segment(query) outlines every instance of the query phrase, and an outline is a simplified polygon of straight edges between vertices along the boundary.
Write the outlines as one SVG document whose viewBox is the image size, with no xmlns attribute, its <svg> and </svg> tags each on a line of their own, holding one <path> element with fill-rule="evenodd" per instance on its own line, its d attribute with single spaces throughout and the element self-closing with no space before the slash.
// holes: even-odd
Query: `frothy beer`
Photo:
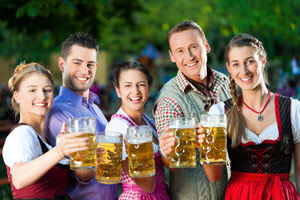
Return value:
<svg viewBox="0 0 300 200">
<path fill-rule="evenodd" d="M 224 115 L 217 116 L 211 115 L 213 116 L 207 116 L 206 120 L 201 121 L 202 125 L 203 125 L 204 131 L 205 136 L 204 141 L 200 146 L 200 161 L 201 163 L 210 164 L 225 164 L 226 162 L 226 116 Z"/>
<path fill-rule="evenodd" d="M 128 139 L 127 137 L 128 144 L 127 149 L 129 164 L 129 174 L 130 176 L 135 178 L 142 177 L 147 177 L 155 175 L 155 169 L 154 154 L 152 140 L 152 132 L 150 127 L 145 129 L 147 129 L 147 131 L 140 131 L 140 134 L 138 129 L 134 129 L 134 127 L 128 129 Z"/>
<path fill-rule="evenodd" d="M 71 118 L 69 119 L 68 128 L 68 132 L 71 133 L 82 132 L 86 133 L 84 135 L 79 137 L 87 137 L 89 140 L 88 150 L 76 152 L 70 154 L 70 167 L 72 170 L 79 169 L 94 169 L 97 167 L 96 148 L 96 142 L 95 123 L 95 119 L 91 117 L 78 117 L 76 118 Z"/>
<path fill-rule="evenodd" d="M 172 150 L 170 154 L 169 161 L 170 168 L 192 168 L 196 167 L 196 139 L 195 120 L 192 118 L 179 118 L 177 119 L 172 120 L 174 121 L 170 121 L 170 126 L 169 130 L 174 134 L 175 140 L 175 144 L 172 148 Z"/>
<path fill-rule="evenodd" d="M 104 157 L 104 160 L 101 160 L 100 164 L 97 169 L 97 173 L 95 179 L 99 182 L 105 184 L 114 184 L 119 183 L 121 182 L 122 162 L 122 143 L 123 145 L 122 136 L 120 135 L 111 136 L 109 135 L 99 135 L 99 137 L 97 147 L 103 148 L 105 152 L 105 154 L 100 156 Z"/>
<path fill-rule="evenodd" d="M 96 168 L 97 164 L 96 153 L 96 137 L 95 133 L 86 133 L 82 136 L 79 137 L 86 137 L 90 140 L 89 141 L 88 149 L 83 151 L 75 152 L 70 154 L 70 168 L 73 170 L 82 168 Z"/>
</svg>

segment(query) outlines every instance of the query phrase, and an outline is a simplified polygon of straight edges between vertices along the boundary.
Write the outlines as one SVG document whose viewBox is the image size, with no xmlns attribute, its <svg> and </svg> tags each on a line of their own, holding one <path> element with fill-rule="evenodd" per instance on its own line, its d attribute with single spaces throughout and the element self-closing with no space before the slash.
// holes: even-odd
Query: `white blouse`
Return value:
<svg viewBox="0 0 300 200">
<path fill-rule="evenodd" d="M 123 140 L 127 134 L 127 128 L 131 127 L 130 126 L 129 122 L 123 119 L 119 118 L 114 118 L 110 120 L 106 127 L 105 131 L 115 131 L 123 134 Z M 126 149 L 124 141 L 123 143 L 123 154 L 122 159 L 125 160 L 128 156 L 126 152 Z M 130 121 L 130 117 L 120 108 L 116 114 L 120 114 L 126 116 Z M 154 153 L 158 152 L 159 150 L 159 145 L 158 145 L 153 142 L 153 147 Z M 152 126 L 152 131 L 156 131 L 155 130 L 153 130 Z M 148 125 L 150 126 L 149 123 Z M 147 121 L 146 123 L 148 123 Z"/>
<path fill-rule="evenodd" d="M 40 143 L 38 139 L 39 136 L 40 138 L 49 150 L 51 150 L 52 146 L 45 142 L 35 131 L 31 126 L 27 125 L 23 125 L 16 127 L 6 138 L 5 143 L 3 147 L 3 158 L 4 162 L 7 166 L 11 168 L 15 163 L 22 162 L 28 162 L 38 157 L 43 154 Z M 58 163 L 64 164 L 68 164 L 68 159 L 63 159 Z"/>
<path fill-rule="evenodd" d="M 27 125 L 22 125 L 17 127 L 7 136 L 3 149 L 3 157 L 4 161 L 7 166 L 12 167 L 14 163 L 21 162 L 28 162 L 34 159 L 43 154 L 40 143 L 38 139 L 38 137 L 40 137 L 49 150 L 53 148 L 48 144 L 39 136 L 38 135 L 32 127 Z"/>
<path fill-rule="evenodd" d="M 275 122 L 266 128 L 265 128 L 260 135 L 257 135 L 248 129 L 247 128 L 245 129 L 246 133 L 246 138 L 245 140 L 242 136 L 242 143 L 244 144 L 251 141 L 257 144 L 261 143 L 265 140 L 276 140 L 279 136 L 279 134 L 277 126 L 277 122 Z M 293 140 L 294 144 L 299 143 L 300 141 L 300 101 L 295 99 L 291 99 L 291 120 L 292 128 Z M 209 111 L 210 114 L 224 114 L 224 103 L 222 102 L 212 106 Z"/>
</svg>

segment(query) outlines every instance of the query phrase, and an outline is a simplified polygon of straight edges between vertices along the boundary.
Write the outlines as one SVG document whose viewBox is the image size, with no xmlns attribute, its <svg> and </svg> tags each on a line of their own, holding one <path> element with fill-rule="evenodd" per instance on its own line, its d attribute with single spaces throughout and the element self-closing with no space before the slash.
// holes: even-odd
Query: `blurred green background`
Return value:
<svg viewBox="0 0 300 200">
<path fill-rule="evenodd" d="M 283 76 L 293 77 L 290 62 L 294 55 L 300 54 L 300 0 L 203 0 L 199 1 L 189 0 L 91 0 L 0 0 L 0 82 L 2 91 L 1 98 L 7 105 L 6 93 L 3 92 L 9 77 L 16 65 L 23 61 L 29 62 L 33 61 L 38 62 L 50 69 L 54 74 L 57 85 L 61 84 L 61 77 L 57 64 L 57 59 L 59 55 L 61 42 L 73 32 L 87 32 L 91 34 L 99 41 L 100 47 L 99 66 L 96 77 L 96 81 L 101 87 L 102 103 L 101 108 L 108 115 L 116 111 L 118 106 L 110 81 L 112 69 L 119 63 L 128 60 L 139 59 L 147 64 L 155 80 L 148 106 L 149 110 L 161 85 L 176 74 L 177 69 L 175 65 L 169 62 L 168 49 L 166 39 L 168 30 L 176 24 L 185 20 L 192 20 L 198 23 L 204 30 L 211 48 L 208 58 L 209 65 L 220 71 L 226 72 L 224 61 L 224 50 L 227 43 L 234 35 L 242 32 L 249 33 L 259 38 L 263 43 L 268 55 L 268 70 L 271 91 L 277 91 Z M 2 185 L 0 192 L 0 199 L 10 199 L 9 187 Z M 1 103 L 0 120 L 7 121 L 7 110 L 5 103 Z M 2 141 L 8 131 L 0 129 Z M 1 162 L 1 177 L 5 177 L 6 173 Z"/>
</svg>

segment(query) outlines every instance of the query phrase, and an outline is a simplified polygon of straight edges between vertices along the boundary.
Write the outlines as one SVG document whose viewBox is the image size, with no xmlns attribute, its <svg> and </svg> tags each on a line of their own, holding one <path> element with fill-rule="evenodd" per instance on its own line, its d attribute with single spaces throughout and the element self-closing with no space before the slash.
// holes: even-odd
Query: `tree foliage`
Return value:
<svg viewBox="0 0 300 200">
<path fill-rule="evenodd" d="M 267 51 L 269 60 L 281 63 L 287 69 L 288 62 L 296 50 L 300 52 L 299 47 L 300 19 L 299 15 L 300 5 L 300 0 L 247 0 L 243 1 L 229 0 L 205 0 L 201 1 L 185 0 L 163 0 L 159 1 L 153 0 L 92 0 L 88 1 L 80 0 L 3 0 L 0 9 L 0 43 L 1 47 L 0 54 L 8 56 L 27 56 L 45 59 L 49 52 L 59 48 L 61 41 L 71 33 L 78 31 L 89 32 L 99 39 L 101 48 L 108 50 L 115 56 L 123 57 L 134 54 L 139 54 L 146 44 L 151 43 L 166 53 L 168 48 L 166 40 L 168 30 L 176 24 L 184 20 L 192 20 L 197 22 L 204 30 L 212 49 L 209 55 L 210 61 L 214 64 L 224 64 L 223 54 L 227 43 L 236 33 L 247 32 L 262 40 Z"/>
</svg>

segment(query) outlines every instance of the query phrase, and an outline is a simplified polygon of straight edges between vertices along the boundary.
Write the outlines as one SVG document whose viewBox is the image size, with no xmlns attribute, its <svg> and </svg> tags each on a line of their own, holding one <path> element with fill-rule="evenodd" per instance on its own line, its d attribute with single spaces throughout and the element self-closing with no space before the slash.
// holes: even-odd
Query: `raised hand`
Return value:
<svg viewBox="0 0 300 200">
<path fill-rule="evenodd" d="M 64 122 L 61 129 L 60 133 L 57 137 L 57 146 L 59 147 L 60 153 L 64 156 L 69 155 L 70 153 L 87 150 L 88 149 L 89 139 L 86 137 L 82 137 L 86 133 L 81 132 L 75 133 L 66 133 L 66 123 Z"/>
<path fill-rule="evenodd" d="M 175 138 L 173 133 L 169 131 L 169 128 L 164 128 L 164 131 L 161 135 L 160 133 L 159 140 L 159 145 L 161 150 L 165 156 L 167 156 L 171 153 L 172 149 L 172 148 L 175 144 Z"/>
</svg>

